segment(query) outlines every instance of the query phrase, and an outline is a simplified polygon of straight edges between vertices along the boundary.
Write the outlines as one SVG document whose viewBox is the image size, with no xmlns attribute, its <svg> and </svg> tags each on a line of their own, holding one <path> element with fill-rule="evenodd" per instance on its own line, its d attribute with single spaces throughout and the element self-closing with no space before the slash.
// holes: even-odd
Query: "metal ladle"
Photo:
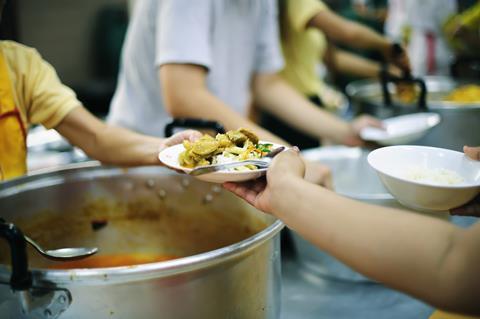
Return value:
<svg viewBox="0 0 480 319">
<path fill-rule="evenodd" d="M 253 159 L 234 162 L 221 164 L 216 164 L 201 166 L 195 168 L 188 173 L 189 175 L 193 176 L 197 176 L 214 172 L 221 171 L 227 169 L 249 165 L 253 165 L 258 167 L 259 169 L 266 168 L 270 165 L 272 158 L 281 152 L 286 148 L 281 146 L 269 152 L 266 156 L 257 159 Z"/>
<path fill-rule="evenodd" d="M 74 248 L 63 248 L 52 250 L 45 250 L 41 247 L 34 241 L 30 238 L 28 236 L 24 235 L 25 240 L 37 250 L 40 254 L 49 259 L 60 261 L 65 261 L 82 259 L 90 256 L 98 252 L 98 248 L 95 247 L 91 248 L 82 247 Z"/>
</svg>

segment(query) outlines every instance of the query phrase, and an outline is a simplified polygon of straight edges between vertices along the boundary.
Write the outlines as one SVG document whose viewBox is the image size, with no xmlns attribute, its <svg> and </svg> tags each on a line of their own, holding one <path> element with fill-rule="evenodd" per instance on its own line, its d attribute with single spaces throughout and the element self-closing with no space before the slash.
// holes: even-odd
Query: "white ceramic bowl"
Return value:
<svg viewBox="0 0 480 319">
<path fill-rule="evenodd" d="M 378 149 L 370 153 L 368 157 L 368 162 L 377 172 L 384 185 L 397 200 L 405 206 L 417 210 L 429 212 L 444 211 L 463 205 L 475 197 L 480 191 L 480 162 L 469 159 L 462 153 L 445 149 L 421 146 L 391 146 Z M 437 184 L 439 183 L 412 180 L 409 174 L 414 169 L 436 170 L 441 169 L 452 171 L 463 178 L 463 181 L 453 185 Z"/>
<path fill-rule="evenodd" d="M 204 181 L 213 183 L 236 182 L 241 182 L 258 178 L 266 174 L 267 168 L 266 168 L 247 171 L 220 171 L 197 176 L 194 177 Z M 178 171 L 182 171 L 188 174 L 192 169 L 181 166 L 178 160 L 179 154 L 185 150 L 183 144 L 178 144 L 163 150 L 159 155 L 160 161 L 168 167 Z M 283 146 L 272 142 L 260 141 L 260 143 L 267 144 L 273 144 L 273 149 Z"/>
</svg>

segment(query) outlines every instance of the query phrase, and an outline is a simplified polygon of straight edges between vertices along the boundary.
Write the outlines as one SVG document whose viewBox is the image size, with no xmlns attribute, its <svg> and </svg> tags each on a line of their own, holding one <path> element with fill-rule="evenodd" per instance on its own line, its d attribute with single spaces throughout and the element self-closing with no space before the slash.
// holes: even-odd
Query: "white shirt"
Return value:
<svg viewBox="0 0 480 319">
<path fill-rule="evenodd" d="M 162 64 L 175 63 L 202 65 L 208 69 L 207 80 L 208 90 L 242 115 L 246 115 L 252 76 L 255 72 L 264 73 L 273 73 L 279 71 L 283 66 L 278 32 L 276 0 L 140 0 L 135 7 L 123 49 L 119 82 L 111 106 L 108 122 L 126 127 L 150 135 L 163 136 L 164 125 L 169 122 L 170 118 L 165 109 L 161 91 L 161 84 L 158 77 L 158 69 Z"/>
<path fill-rule="evenodd" d="M 385 24 L 385 33 L 391 38 L 397 41 L 401 40 L 405 28 L 411 28 L 410 41 L 407 47 L 412 67 L 413 74 L 418 76 L 431 75 L 448 75 L 453 54 L 447 44 L 442 29 L 444 23 L 448 17 L 457 12 L 457 5 L 456 0 L 389 0 L 388 18 Z M 428 68 L 429 50 L 433 50 L 433 56 L 435 65 L 433 71 L 429 72 Z M 428 35 L 433 37 L 433 42 L 429 44 Z"/>
</svg>

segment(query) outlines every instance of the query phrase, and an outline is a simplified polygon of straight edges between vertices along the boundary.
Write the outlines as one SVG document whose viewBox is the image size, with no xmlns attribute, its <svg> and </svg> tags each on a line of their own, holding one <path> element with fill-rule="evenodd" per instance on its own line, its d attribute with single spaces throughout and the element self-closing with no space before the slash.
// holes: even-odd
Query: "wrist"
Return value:
<svg viewBox="0 0 480 319">
<path fill-rule="evenodd" d="M 344 145 L 351 145 L 355 143 L 357 141 L 358 137 L 358 133 L 353 122 L 347 124 L 347 128 L 345 132 L 342 136 L 342 138 L 341 143 Z"/>
<path fill-rule="evenodd" d="M 302 177 L 292 174 L 287 173 L 271 181 L 268 181 L 272 196 L 272 211 L 276 217 L 281 218 L 284 211 L 290 211 L 287 206 L 293 202 L 294 202 L 293 198 L 297 198 L 296 191 L 302 188 L 298 185 L 304 181 Z"/>
<path fill-rule="evenodd" d="M 396 45 L 397 44 L 387 39 L 384 39 L 384 42 L 383 42 L 380 50 L 385 61 L 387 62 L 391 61 L 394 56 L 395 49 L 394 48 Z"/>
</svg>

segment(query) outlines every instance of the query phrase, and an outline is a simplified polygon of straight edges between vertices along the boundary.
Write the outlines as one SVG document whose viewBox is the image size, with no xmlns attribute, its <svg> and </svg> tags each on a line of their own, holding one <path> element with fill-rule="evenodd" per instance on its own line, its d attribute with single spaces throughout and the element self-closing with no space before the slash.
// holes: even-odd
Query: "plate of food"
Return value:
<svg viewBox="0 0 480 319">
<path fill-rule="evenodd" d="M 441 119 L 440 115 L 436 113 L 413 113 L 415 114 L 404 115 L 391 118 L 382 121 L 383 129 L 371 127 L 364 128 L 360 133 L 360 136 L 363 140 L 375 142 L 381 145 L 389 145 L 408 144 L 422 137 L 431 129 L 440 123 Z"/>
<path fill-rule="evenodd" d="M 178 171 L 182 171 L 188 174 L 199 170 L 199 168 L 211 167 L 212 165 L 227 164 L 248 161 L 246 165 L 242 165 L 198 175 L 192 173 L 196 178 L 213 183 L 238 182 L 250 180 L 260 177 L 266 173 L 267 165 L 254 165 L 248 163 L 258 161 L 259 164 L 273 151 L 284 147 L 278 144 L 270 142 L 262 141 L 252 132 L 246 129 L 241 129 L 229 131 L 224 134 L 218 134 L 214 137 L 206 134 L 196 141 L 192 142 L 186 140 L 182 143 L 165 149 L 159 155 L 160 161 L 167 166 Z"/>
</svg>

